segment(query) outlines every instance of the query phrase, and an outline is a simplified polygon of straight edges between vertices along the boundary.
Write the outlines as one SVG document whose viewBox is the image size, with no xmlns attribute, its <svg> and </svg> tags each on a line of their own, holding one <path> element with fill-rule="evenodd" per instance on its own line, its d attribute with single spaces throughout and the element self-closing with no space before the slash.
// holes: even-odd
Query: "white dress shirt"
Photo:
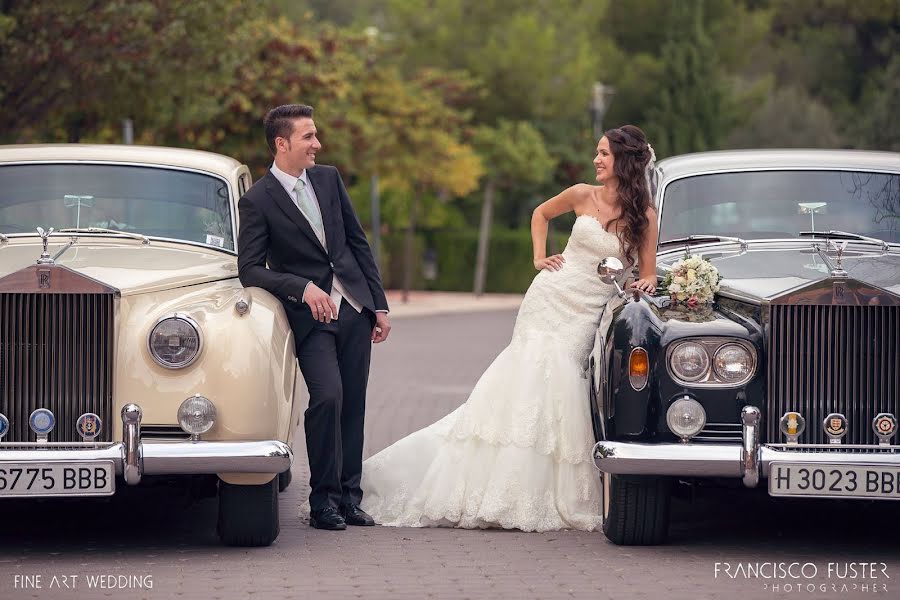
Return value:
<svg viewBox="0 0 900 600">
<path fill-rule="evenodd" d="M 301 172 L 299 178 L 285 173 L 274 164 L 271 168 L 271 172 L 283 187 L 298 208 L 300 208 L 299 200 L 295 189 L 298 179 L 302 179 L 305 184 L 305 190 L 314 203 L 321 216 L 318 199 L 305 170 Z M 333 279 L 331 298 L 340 313 L 342 299 L 347 301 L 359 314 L 362 310 L 363 306 L 348 294 L 335 273 Z M 322 217 L 323 229 L 321 236 L 315 227 L 311 227 L 322 245 L 327 250 L 327 242 L 324 238 L 324 220 Z M 337 319 L 338 315 L 334 314 L 331 319 Z M 306 289 L 304 289 L 303 298 L 305 295 Z"/>
</svg>

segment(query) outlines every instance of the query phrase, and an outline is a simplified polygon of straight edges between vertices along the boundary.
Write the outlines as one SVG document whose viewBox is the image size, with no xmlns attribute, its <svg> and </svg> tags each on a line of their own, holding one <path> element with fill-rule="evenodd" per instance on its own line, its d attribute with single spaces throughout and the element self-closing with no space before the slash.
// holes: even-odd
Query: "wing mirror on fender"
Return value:
<svg viewBox="0 0 900 600">
<path fill-rule="evenodd" d="M 601 260 L 597 268 L 598 273 L 602 282 L 608 285 L 614 285 L 617 291 L 617 295 L 621 298 L 625 298 L 627 294 L 621 287 L 616 279 L 624 273 L 624 267 L 622 262 L 616 257 L 606 257 Z"/>
</svg>

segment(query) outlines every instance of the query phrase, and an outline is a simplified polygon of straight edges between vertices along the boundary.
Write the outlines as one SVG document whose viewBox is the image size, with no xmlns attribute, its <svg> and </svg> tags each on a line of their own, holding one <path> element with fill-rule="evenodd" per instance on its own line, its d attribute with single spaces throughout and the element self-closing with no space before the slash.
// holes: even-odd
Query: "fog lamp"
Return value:
<svg viewBox="0 0 900 600">
<path fill-rule="evenodd" d="M 198 394 L 186 399 L 180 406 L 177 413 L 179 424 L 184 431 L 194 436 L 198 436 L 209 431 L 213 427 L 217 415 L 215 406 L 210 400 Z"/>
<path fill-rule="evenodd" d="M 695 436 L 702 430 L 706 423 L 706 414 L 701 404 L 695 400 L 686 396 L 672 403 L 667 411 L 666 418 L 667 424 L 670 430 L 685 441 Z"/>
</svg>

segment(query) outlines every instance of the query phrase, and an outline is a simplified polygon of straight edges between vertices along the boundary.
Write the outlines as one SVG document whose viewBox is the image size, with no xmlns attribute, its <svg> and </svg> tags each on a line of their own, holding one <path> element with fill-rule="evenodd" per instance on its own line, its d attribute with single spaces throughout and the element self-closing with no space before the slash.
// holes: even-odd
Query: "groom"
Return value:
<svg viewBox="0 0 900 600">
<path fill-rule="evenodd" d="M 315 158 L 321 147 L 310 106 L 294 104 L 273 108 L 264 119 L 267 144 L 275 159 L 270 171 L 239 199 L 239 276 L 243 285 L 261 287 L 278 297 L 283 304 L 294 335 L 299 365 L 311 396 L 304 422 L 311 476 L 310 525 L 319 529 L 342 530 L 348 525 L 374 525 L 372 518 L 360 509 L 364 411 L 372 343 L 384 342 L 390 331 L 387 302 L 375 261 L 338 171 L 332 166 L 316 165 Z"/>
</svg>

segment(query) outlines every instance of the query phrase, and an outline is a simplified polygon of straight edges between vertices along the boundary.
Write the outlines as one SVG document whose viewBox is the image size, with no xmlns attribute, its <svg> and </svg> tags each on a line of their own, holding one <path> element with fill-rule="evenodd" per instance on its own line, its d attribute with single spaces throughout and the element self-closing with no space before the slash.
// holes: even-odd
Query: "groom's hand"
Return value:
<svg viewBox="0 0 900 600">
<path fill-rule="evenodd" d="M 372 341 L 376 343 L 384 342 L 387 338 L 391 329 L 389 318 L 387 313 L 381 312 L 376 312 L 376 324 L 372 332 Z"/>
<path fill-rule="evenodd" d="M 332 319 L 336 319 L 338 315 L 338 310 L 331 297 L 320 288 L 313 283 L 309 283 L 307 286 L 303 295 L 302 301 L 308 305 L 314 318 L 318 321 L 326 323 L 330 323 Z"/>
</svg>

